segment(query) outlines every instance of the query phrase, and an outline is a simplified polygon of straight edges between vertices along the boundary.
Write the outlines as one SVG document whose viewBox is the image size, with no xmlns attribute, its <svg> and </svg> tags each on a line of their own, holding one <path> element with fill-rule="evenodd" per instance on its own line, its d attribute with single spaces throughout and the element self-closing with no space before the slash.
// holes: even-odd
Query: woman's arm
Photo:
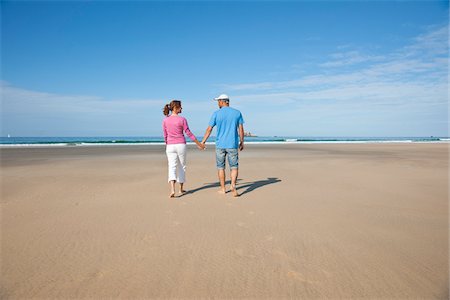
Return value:
<svg viewBox="0 0 450 300">
<path fill-rule="evenodd" d="M 204 144 L 200 143 L 196 138 L 194 141 L 197 145 L 197 146 L 200 150 L 204 150 L 206 148 Z"/>
<path fill-rule="evenodd" d="M 167 131 L 166 125 L 164 121 L 164 119 L 162 125 L 164 139 L 166 144 L 167 144 L 167 134 L 168 136 Z"/>
<path fill-rule="evenodd" d="M 205 146 L 199 142 L 195 136 L 190 130 L 186 119 L 184 119 L 183 125 L 183 129 L 184 131 L 189 137 L 192 141 L 196 143 L 197 147 L 201 150 L 204 150 L 205 148 Z"/>
</svg>

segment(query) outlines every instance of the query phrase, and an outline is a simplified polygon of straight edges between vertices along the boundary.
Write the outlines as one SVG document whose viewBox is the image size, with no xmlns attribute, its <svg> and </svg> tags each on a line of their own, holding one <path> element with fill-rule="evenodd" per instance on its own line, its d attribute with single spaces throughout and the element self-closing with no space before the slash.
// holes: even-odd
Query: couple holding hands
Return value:
<svg viewBox="0 0 450 300">
<path fill-rule="evenodd" d="M 180 195 L 186 192 L 183 187 L 185 181 L 186 161 L 186 142 L 184 132 L 195 143 L 200 150 L 206 149 L 205 144 L 211 133 L 213 128 L 217 125 L 216 146 L 216 162 L 220 187 L 219 192 L 225 194 L 225 165 L 227 156 L 231 172 L 231 191 L 234 197 L 240 196 L 235 188 L 238 175 L 239 157 L 238 150 L 242 151 L 244 148 L 244 130 L 243 125 L 244 121 L 241 112 L 229 106 L 230 99 L 227 95 L 223 94 L 218 97 L 213 99 L 218 103 L 219 109 L 213 113 L 203 138 L 200 143 L 190 130 L 186 119 L 179 115 L 182 111 L 181 101 L 175 100 L 164 106 L 163 112 L 165 116 L 162 126 L 166 145 L 166 151 L 168 162 L 168 179 L 171 190 L 169 196 L 171 198 L 175 197 L 175 184 L 177 181 L 180 185 Z"/>
</svg>

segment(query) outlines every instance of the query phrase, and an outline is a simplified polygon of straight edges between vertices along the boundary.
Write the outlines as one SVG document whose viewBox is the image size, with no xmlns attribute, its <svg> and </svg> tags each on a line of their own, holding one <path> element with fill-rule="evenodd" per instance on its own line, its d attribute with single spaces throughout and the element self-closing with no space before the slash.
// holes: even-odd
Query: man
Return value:
<svg viewBox="0 0 450 300">
<path fill-rule="evenodd" d="M 219 110 L 214 112 L 211 118 L 202 141 L 203 145 L 206 142 L 210 135 L 214 126 L 217 126 L 216 143 L 216 163 L 218 170 L 218 175 L 221 188 L 218 192 L 225 194 L 225 161 L 227 156 L 230 168 L 231 186 L 231 191 L 234 197 L 240 196 L 239 195 L 236 189 L 236 183 L 238 175 L 238 169 L 239 165 L 238 160 L 238 148 L 241 152 L 244 148 L 244 130 L 243 125 L 244 121 L 240 111 L 229 107 L 229 98 L 225 93 L 213 99 L 218 102 Z"/>
</svg>

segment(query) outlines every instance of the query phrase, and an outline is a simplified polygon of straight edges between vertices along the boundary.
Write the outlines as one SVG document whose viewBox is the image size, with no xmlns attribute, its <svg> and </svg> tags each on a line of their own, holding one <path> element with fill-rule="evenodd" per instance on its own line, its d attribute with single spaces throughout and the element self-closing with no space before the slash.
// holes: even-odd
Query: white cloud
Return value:
<svg viewBox="0 0 450 300">
<path fill-rule="evenodd" d="M 258 103 L 269 108 L 258 112 L 264 122 L 259 124 L 263 128 L 265 123 L 278 123 L 291 124 L 295 118 L 297 128 L 307 128 L 313 134 L 324 134 L 328 131 L 337 134 L 337 127 L 341 127 L 342 134 L 353 132 L 366 132 L 366 135 L 379 135 L 400 134 L 407 135 L 448 134 L 448 31 L 446 27 L 436 28 L 411 40 L 411 43 L 390 53 L 385 53 L 378 55 L 366 54 L 353 50 L 348 45 L 342 49 L 346 51 L 332 54 L 331 61 L 323 63 L 316 73 L 283 81 L 225 84 L 223 90 L 235 92 L 234 97 L 243 103 Z M 277 104 L 286 105 L 287 109 L 274 109 Z M 277 116 L 275 112 L 279 112 L 282 117 Z"/>
<path fill-rule="evenodd" d="M 447 59 L 440 56 L 441 51 L 434 51 L 438 48 L 446 48 L 447 43 L 446 28 L 441 28 L 431 32 L 417 37 L 414 44 L 405 47 L 393 53 L 381 56 L 365 56 L 356 51 L 349 51 L 333 54 L 333 58 L 343 59 L 339 61 L 325 63 L 336 67 L 343 66 L 359 61 L 372 62 L 362 66 L 339 72 L 338 68 L 331 71 L 324 71 L 295 79 L 286 81 L 253 83 L 229 84 L 222 85 L 225 90 L 242 92 L 237 96 L 244 100 L 258 97 L 262 100 L 272 101 L 277 98 L 312 100 L 322 99 L 337 100 L 352 100 L 356 97 L 363 101 L 377 98 L 381 99 L 406 97 L 410 100 L 414 100 L 425 103 L 439 101 L 446 96 L 448 63 Z M 430 48 L 426 41 L 438 46 Z"/>
<path fill-rule="evenodd" d="M 158 106 L 163 106 L 164 101 L 160 100 L 146 99 L 113 99 L 109 100 L 96 96 L 72 95 L 63 95 L 51 93 L 35 91 L 15 87 L 4 81 L 1 84 L 2 114 L 17 113 L 29 113 L 33 114 L 42 113 L 68 113 L 73 114 L 77 113 L 98 114 L 129 112 L 136 111 L 142 109 L 149 109 Z"/>
<path fill-rule="evenodd" d="M 168 100 L 156 99 L 109 99 L 97 96 L 81 95 L 66 95 L 36 91 L 16 87 L 4 81 L 0 81 L 2 131 L 3 135 L 10 133 L 15 136 L 58 136 L 73 135 L 104 136 L 127 135 L 157 136 L 161 135 L 161 122 L 163 118 L 162 109 Z M 210 113 L 217 108 L 217 104 L 212 101 L 194 101 L 186 98 L 183 102 L 183 113 L 190 121 L 191 130 L 200 134 L 206 128 Z M 194 118 L 201 114 L 201 118 Z"/>
<path fill-rule="evenodd" d="M 340 52 L 332 54 L 331 56 L 333 60 L 321 64 L 318 66 L 329 68 L 337 67 L 348 66 L 364 62 L 380 61 L 384 59 L 384 56 L 366 55 L 362 54 L 358 51 L 352 51 L 344 52 Z"/>
<path fill-rule="evenodd" d="M 30 136 L 41 135 L 45 136 L 84 135 L 145 135 L 153 128 L 159 128 L 162 108 L 165 102 L 157 99 L 106 99 L 98 96 L 66 95 L 35 91 L 15 87 L 4 81 L 0 83 L 1 91 L 2 134 L 10 133 L 16 136 Z"/>
<path fill-rule="evenodd" d="M 427 32 L 416 37 L 413 44 L 405 48 L 405 53 L 412 55 L 417 54 L 440 55 L 448 56 L 448 39 L 449 31 L 448 24 L 439 28 L 434 28 Z"/>
</svg>

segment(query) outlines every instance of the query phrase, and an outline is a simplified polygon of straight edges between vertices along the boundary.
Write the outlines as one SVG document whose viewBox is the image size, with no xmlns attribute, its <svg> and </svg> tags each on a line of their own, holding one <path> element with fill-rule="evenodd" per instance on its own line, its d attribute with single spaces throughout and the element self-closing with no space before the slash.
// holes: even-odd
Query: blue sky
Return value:
<svg viewBox="0 0 450 300">
<path fill-rule="evenodd" d="M 203 135 L 210 116 L 217 107 L 210 99 L 222 93 L 230 94 L 231 105 L 241 110 L 244 116 L 246 129 L 261 136 L 448 136 L 448 1 L 258 1 L 199 2 L 181 1 L 164 2 L 152 1 L 107 1 L 43 2 L 1 1 L 1 57 L 2 135 L 23 136 L 161 136 L 162 106 L 172 99 L 181 99 L 192 131 L 199 136 Z"/>
</svg>

